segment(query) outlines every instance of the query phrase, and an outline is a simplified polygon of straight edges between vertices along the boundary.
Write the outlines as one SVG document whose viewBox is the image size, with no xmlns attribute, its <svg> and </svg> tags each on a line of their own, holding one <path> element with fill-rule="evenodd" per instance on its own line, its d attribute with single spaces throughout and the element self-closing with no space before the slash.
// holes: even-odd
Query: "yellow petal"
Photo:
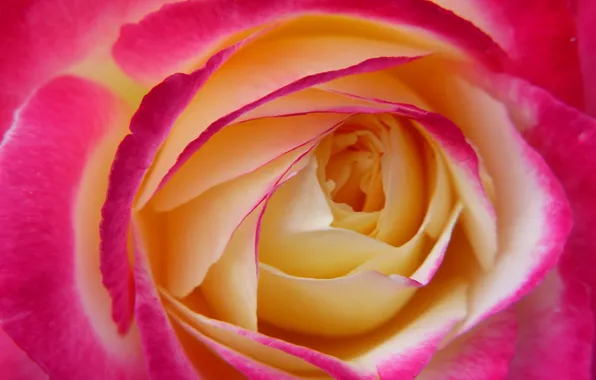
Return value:
<svg viewBox="0 0 596 380">
<path fill-rule="evenodd" d="M 166 211 L 184 204 L 209 189 L 217 185 L 253 171 L 296 147 L 318 138 L 323 133 L 347 118 L 347 115 L 329 114 L 309 114 L 279 118 L 267 118 L 250 121 L 230 126 L 217 133 L 204 145 L 169 180 L 161 190 L 157 193 L 152 201 L 155 208 L 160 211 Z"/>
<path fill-rule="evenodd" d="M 212 265 L 200 287 L 207 301 L 221 320 L 243 327 L 249 330 L 257 331 L 257 254 L 256 250 L 257 226 L 263 206 L 262 204 L 255 209 L 250 214 L 235 231 L 220 259 Z"/>
<path fill-rule="evenodd" d="M 255 171 L 229 182 L 224 183 L 211 189 L 196 199 L 172 211 L 167 214 L 167 256 L 168 290 L 178 297 L 182 297 L 190 293 L 193 289 L 201 284 L 210 266 L 220 258 L 232 234 L 244 219 L 263 199 L 266 195 L 285 174 L 300 156 L 310 149 L 312 145 L 296 149 Z"/>
<path fill-rule="evenodd" d="M 193 101 L 177 121 L 146 178 L 137 201 L 137 207 L 141 208 L 148 201 L 160 182 L 187 144 L 202 133 L 212 122 L 244 105 L 307 75 L 349 67 L 372 57 L 387 56 L 419 56 L 425 52 L 390 42 L 361 39 L 356 37 L 322 36 L 313 36 L 308 38 L 289 38 L 271 41 L 265 40 L 254 42 L 249 48 L 242 50 L 228 60 L 207 82 L 195 97 Z"/>
<path fill-rule="evenodd" d="M 258 296 L 258 312 L 259 318 L 274 325 L 291 331 L 324 336 L 337 336 L 356 335 L 374 329 L 391 318 L 411 297 L 417 289 L 413 283 L 402 277 L 387 276 L 371 271 L 333 279 L 315 279 L 290 276 L 270 266 L 260 263 L 260 270 Z"/>
</svg>

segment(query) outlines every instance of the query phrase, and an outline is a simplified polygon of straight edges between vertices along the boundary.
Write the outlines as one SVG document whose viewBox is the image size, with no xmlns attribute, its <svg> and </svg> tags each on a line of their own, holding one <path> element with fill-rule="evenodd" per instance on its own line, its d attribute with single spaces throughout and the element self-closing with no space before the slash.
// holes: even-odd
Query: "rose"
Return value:
<svg viewBox="0 0 596 380">
<path fill-rule="evenodd" d="M 586 284 L 592 284 L 590 228 L 592 218 L 593 102 L 589 2 L 521 5 L 515 2 L 401 1 L 265 3 L 218 1 L 180 2 L 161 8 L 159 2 L 103 2 L 97 5 L 56 2 L 4 5 L 2 78 L 1 119 L 6 131 L 0 150 L 1 251 L 0 320 L 9 339 L 2 338 L 2 373 L 32 378 L 97 378 L 262 378 L 312 377 L 406 379 L 589 378 L 593 321 Z M 258 244 L 259 274 L 253 258 Z"/>
</svg>

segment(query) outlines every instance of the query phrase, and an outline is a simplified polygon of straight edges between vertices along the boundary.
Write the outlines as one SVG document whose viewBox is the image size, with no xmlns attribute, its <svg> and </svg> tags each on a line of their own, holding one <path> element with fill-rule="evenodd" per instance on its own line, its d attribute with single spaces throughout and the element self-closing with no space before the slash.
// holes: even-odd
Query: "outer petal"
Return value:
<svg viewBox="0 0 596 380">
<path fill-rule="evenodd" d="M 133 328 L 127 336 L 119 336 L 108 315 L 102 313 L 106 306 L 103 302 L 107 295 L 99 283 L 93 283 L 94 271 L 82 276 L 81 263 L 90 260 L 94 253 L 80 248 L 78 240 L 79 231 L 85 227 L 77 224 L 79 189 L 91 155 L 110 131 L 119 110 L 116 102 L 109 93 L 97 85 L 73 77 L 61 77 L 41 88 L 18 114 L 17 121 L 7 133 L 0 149 L 0 223 L 3 227 L 0 232 L 0 290 L 0 317 L 2 327 L 11 338 L 54 379 L 97 379 L 97 376 L 124 379 L 144 379 L 145 367 L 140 351 L 138 335 Z"/>
<path fill-rule="evenodd" d="M 595 9 L 591 0 L 579 0 L 581 6 L 577 13 L 580 21 L 579 38 L 576 34 L 575 25 L 567 0 L 431 0 L 470 21 L 488 34 L 503 47 L 512 60 L 509 72 L 518 75 L 549 91 L 562 100 L 578 108 L 583 108 L 583 87 L 578 56 L 578 42 L 583 61 L 584 74 L 592 75 L 596 63 L 593 59 L 594 37 L 594 28 L 589 26 L 594 14 Z M 585 88 L 587 94 L 593 90 L 589 85 Z M 596 79 L 592 76 L 592 87 Z M 588 8 L 592 3 L 592 11 Z"/>
<path fill-rule="evenodd" d="M 402 0 L 396 1 L 374 0 L 363 2 L 359 0 L 311 0 L 297 1 L 281 0 L 274 3 L 262 0 L 233 1 L 229 0 L 207 0 L 169 5 L 138 24 L 125 27 L 113 50 L 116 59 L 128 74 L 142 81 L 150 81 L 162 78 L 169 72 L 183 70 L 193 61 L 199 61 L 208 52 L 233 34 L 288 17 L 309 14 L 339 14 L 363 18 L 423 34 L 428 37 L 429 33 L 453 44 L 492 67 L 499 67 L 504 57 L 499 47 L 487 36 L 471 24 L 431 3 L 423 0 Z"/>
<path fill-rule="evenodd" d="M 35 362 L 30 359 L 9 337 L 0 329 L 0 373 L 11 376 L 6 380 L 44 380 L 49 379 L 48 377 Z"/>
<path fill-rule="evenodd" d="M 91 2 L 83 2 L 75 0 L 5 0 L 0 3 L 0 72 L 2 76 L 0 87 L 0 136 L 13 121 L 14 112 L 36 86 L 59 71 L 76 62 L 92 50 L 111 45 L 116 39 L 120 25 L 127 21 L 134 20 L 169 0 L 114 0 Z"/>
<path fill-rule="evenodd" d="M 439 351 L 430 363 L 416 379 L 421 380 L 503 380 L 507 378 L 510 363 L 515 351 L 517 335 L 517 319 L 515 313 L 511 311 L 506 311 L 493 316 L 457 340 L 448 344 L 443 350 Z M 539 367 L 538 362 L 527 362 L 528 366 Z M 540 379 L 547 379 L 547 376 Z"/>
<path fill-rule="evenodd" d="M 577 40 L 584 83 L 585 105 L 586 110 L 591 116 L 596 116 L 596 23 L 596 2 L 592 0 L 575 0 L 575 14 L 577 21 Z"/>
<path fill-rule="evenodd" d="M 592 289 L 596 289 L 596 275 L 594 271 L 596 264 L 596 247 L 593 240 L 593 228 L 596 223 L 596 176 L 594 172 L 596 165 L 596 121 L 557 101 L 549 94 L 520 81 L 511 83 L 504 87 L 504 98 L 514 104 L 509 108 L 515 111 L 520 105 L 527 111 L 523 114 L 517 114 L 521 126 L 526 129 L 522 132 L 527 140 L 543 157 L 557 176 L 565 190 L 572 208 L 574 227 L 567 242 L 565 258 L 570 260 L 570 275 L 578 277 Z M 592 349 L 584 342 L 583 354 L 570 354 L 575 366 L 585 369 L 589 368 L 589 359 L 584 356 L 586 351 Z M 596 292 L 591 291 L 591 309 L 596 308 Z M 590 315 L 585 306 L 580 309 L 582 315 Z M 588 375 L 576 374 L 577 378 L 583 378 Z M 557 359 L 558 364 L 566 361 L 562 359 Z M 590 331 L 586 328 L 580 336 Z M 564 344 L 564 341 L 557 341 L 557 344 Z M 575 341 L 580 348 L 582 343 Z M 584 326 L 582 321 L 578 326 Z M 569 339 L 567 343 L 573 343 Z"/>
<path fill-rule="evenodd" d="M 589 295 L 587 290 L 576 277 L 575 268 L 568 266 L 571 262 L 567 258 L 557 271 L 553 271 L 538 288 L 516 306 L 519 320 L 519 337 L 507 380 L 540 380 L 549 378 L 567 380 L 590 380 L 593 325 L 593 316 L 589 306 Z"/>
<path fill-rule="evenodd" d="M 127 249 L 127 241 L 133 200 L 143 179 L 174 122 L 190 101 L 196 92 L 204 83 L 212 72 L 217 69 L 228 56 L 232 54 L 239 45 L 235 45 L 214 55 L 204 67 L 190 75 L 175 74 L 153 89 L 144 99 L 139 109 L 132 119 L 130 129 L 132 133 L 124 138 L 119 147 L 112 168 L 106 201 L 102 210 L 101 243 L 101 266 L 103 281 L 113 300 L 113 318 L 118 324 L 121 332 L 126 332 L 131 322 L 133 295 Z"/>
</svg>

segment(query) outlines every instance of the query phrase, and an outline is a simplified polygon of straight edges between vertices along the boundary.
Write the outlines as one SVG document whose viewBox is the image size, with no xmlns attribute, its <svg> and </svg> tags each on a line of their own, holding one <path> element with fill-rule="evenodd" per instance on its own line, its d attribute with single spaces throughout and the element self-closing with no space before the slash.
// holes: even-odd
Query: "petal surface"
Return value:
<svg viewBox="0 0 596 380">
<path fill-rule="evenodd" d="M 519 114 L 519 124 L 527 141 L 541 154 L 557 176 L 566 192 L 572 209 L 574 225 L 566 245 L 566 252 L 562 260 L 569 260 L 571 277 L 577 277 L 591 289 L 596 288 L 596 278 L 592 269 L 596 263 L 594 258 L 596 254 L 593 242 L 593 226 L 596 221 L 596 205 L 593 194 L 596 188 L 596 183 L 593 169 L 596 164 L 596 121 L 592 118 L 580 113 L 556 100 L 546 92 L 520 81 L 513 81 L 504 86 L 503 97 L 511 102 L 510 108 L 514 110 L 521 105 L 531 112 Z M 596 299 L 593 290 L 590 294 L 590 309 L 594 310 Z M 576 353 L 580 358 L 577 368 L 586 368 L 583 356 Z M 587 375 L 577 373 L 578 378 L 583 378 Z M 575 297 L 567 296 L 571 302 Z M 578 322 L 578 326 L 583 326 L 583 322 Z M 588 334 L 586 330 L 580 334 Z"/>
<path fill-rule="evenodd" d="M 116 378 L 145 379 L 146 369 L 135 326 L 125 335 L 119 335 L 109 316 L 108 298 L 104 290 L 99 284 L 97 245 L 90 250 L 81 241 L 81 232 L 87 228 L 98 228 L 79 223 L 80 200 L 90 194 L 81 191 L 93 154 L 121 120 L 117 117 L 122 114 L 119 103 L 108 91 L 93 83 L 73 77 L 61 77 L 44 85 L 19 112 L 17 121 L 7 133 L 0 147 L 0 179 L 3 184 L 0 194 L 3 227 L 0 237 L 3 270 L 0 276 L 0 317 L 4 331 L 53 378 L 93 378 L 100 373 Z M 49 323 L 56 328 L 47 328 Z M 82 354 L 87 360 L 81 361 Z"/>
<path fill-rule="evenodd" d="M 6 374 L 10 374 L 10 380 L 45 380 L 49 378 L 39 366 L 30 358 L 14 343 L 10 337 L 0 330 L 0 372 Z"/>
</svg>

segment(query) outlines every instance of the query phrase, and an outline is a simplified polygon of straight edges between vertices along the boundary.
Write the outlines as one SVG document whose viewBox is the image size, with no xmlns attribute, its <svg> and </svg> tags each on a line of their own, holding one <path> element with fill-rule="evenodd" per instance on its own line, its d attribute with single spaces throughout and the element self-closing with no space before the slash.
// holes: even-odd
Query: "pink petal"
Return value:
<svg viewBox="0 0 596 380">
<path fill-rule="evenodd" d="M 207 0 L 194 2 L 183 2 L 166 6 L 137 24 L 127 26 L 122 31 L 120 38 L 114 47 L 114 55 L 121 66 L 129 75 L 143 82 L 149 82 L 161 79 L 168 73 L 182 70 L 193 61 L 200 61 L 201 57 L 233 34 L 280 19 L 307 14 L 342 14 L 400 26 L 407 26 L 413 29 L 420 28 L 452 43 L 491 67 L 499 67 L 504 59 L 503 52 L 490 38 L 468 22 L 425 0 L 402 0 L 396 1 L 374 0 L 363 3 L 358 0 L 333 0 L 277 1 L 273 4 L 267 1 L 257 0 L 234 1 L 230 0 Z"/>
<path fill-rule="evenodd" d="M 101 288 L 100 284 L 89 284 L 93 277 L 80 278 L 78 266 L 94 252 L 78 251 L 76 218 L 77 196 L 88 160 L 94 150 L 111 129 L 119 110 L 115 99 L 99 85 L 72 77 L 60 77 L 42 87 L 20 111 L 16 122 L 6 135 L 0 149 L 0 209 L 2 209 L 0 237 L 1 264 L 0 285 L 0 320 L 6 333 L 53 378 L 62 379 L 94 378 L 99 372 L 111 378 L 144 379 L 145 367 L 135 329 L 125 336 L 119 336 L 108 315 L 102 316 L 102 304 L 96 294 L 89 291 L 91 285 Z"/>
<path fill-rule="evenodd" d="M 118 148 L 112 167 L 106 201 L 102 210 L 101 239 L 101 268 L 104 284 L 110 293 L 113 301 L 113 318 L 117 323 L 121 332 L 126 332 L 132 319 L 132 310 L 133 294 L 127 248 L 127 237 L 131 216 L 132 203 L 137 192 L 161 145 L 179 114 L 183 111 L 194 95 L 212 73 L 236 50 L 239 45 L 235 45 L 216 54 L 206 63 L 205 67 L 196 71 L 192 75 L 174 74 L 152 89 L 145 97 L 140 107 L 131 120 L 130 130 L 132 134 L 125 137 Z"/>
<path fill-rule="evenodd" d="M 47 380 L 49 378 L 37 364 L 27 356 L 25 352 L 23 352 L 0 328 L 0 373 L 5 374 L 10 374 L 10 378 L 6 380 Z"/>
<path fill-rule="evenodd" d="M 585 104 L 585 108 L 588 114 L 592 116 L 596 116 L 596 53 L 595 49 L 596 45 L 596 26 L 595 22 L 596 12 L 596 2 L 592 0 L 575 0 L 575 15 L 577 19 L 577 37 L 572 38 L 573 42 L 577 42 L 579 52 L 584 84 Z"/>
<path fill-rule="evenodd" d="M 92 50 L 107 46 L 116 40 L 119 28 L 122 23 L 136 19 L 168 0 L 130 0 L 83 2 L 75 0 L 48 0 L 34 1 L 6 0 L 0 4 L 0 14 L 2 18 L 0 24 L 0 47 L 2 54 L 0 61 L 0 72 L 4 76 L 0 85 L 0 137 L 13 121 L 14 112 L 36 86 L 80 59 Z"/>
<path fill-rule="evenodd" d="M 593 239 L 594 233 L 593 228 L 596 223 L 596 177 L 593 172 L 596 167 L 596 120 L 589 117 L 559 102 L 546 92 L 519 81 L 507 87 L 506 93 L 511 95 L 510 101 L 516 104 L 520 104 L 529 110 L 522 126 L 524 135 L 529 143 L 539 152 L 558 178 L 566 193 L 572 208 L 574 226 L 567 241 L 566 252 L 563 259 L 568 261 L 569 268 L 562 268 L 560 273 L 566 283 L 573 276 L 577 277 L 592 289 L 596 289 L 596 246 Z M 585 369 L 589 360 L 583 356 L 590 347 L 581 348 L 582 342 L 581 336 L 589 333 L 590 329 L 586 327 L 581 314 L 575 314 L 571 305 L 581 304 L 581 292 L 580 285 L 565 285 L 573 290 L 564 290 L 569 303 L 562 312 L 562 318 L 567 314 L 580 318 L 578 322 L 572 322 L 582 331 L 567 338 L 569 344 L 577 343 L 580 354 L 576 353 L 570 356 L 577 366 Z M 596 292 L 591 291 L 591 310 L 596 308 Z M 585 307 L 573 306 L 585 316 L 589 316 L 589 311 L 584 311 Z M 556 363 L 565 363 L 568 359 L 560 358 Z M 578 375 L 574 378 L 585 378 L 586 375 Z M 560 339 L 556 344 L 564 344 Z M 593 343 L 594 335 L 590 334 Z"/>
<path fill-rule="evenodd" d="M 147 267 L 148 266 L 138 244 L 135 248 L 135 256 L 133 272 L 136 289 L 135 306 L 134 311 L 141 338 L 144 356 L 148 367 L 151 380 L 168 380 L 172 379 L 191 380 L 201 379 L 190 363 L 166 315 L 162 304 L 157 294 L 155 285 Z"/>
<path fill-rule="evenodd" d="M 578 108 L 583 108 L 583 86 L 577 49 L 582 47 L 582 37 L 587 38 L 583 45 L 586 59 L 594 46 L 593 33 L 586 24 L 585 32 L 578 37 L 568 0 L 432 0 L 436 3 L 470 21 L 493 38 L 506 52 L 512 61 L 507 72 L 520 76 L 545 89 L 564 101 Z M 592 13 L 587 7 L 578 11 L 578 16 L 586 20 L 593 18 L 594 7 Z M 595 67 L 585 60 L 585 70 L 590 71 Z M 584 5 L 594 2 L 587 0 Z"/>
<path fill-rule="evenodd" d="M 511 311 L 507 311 L 498 314 L 488 319 L 465 335 L 450 343 L 435 355 L 430 363 L 416 379 L 421 380 L 503 380 L 507 378 L 510 362 L 514 355 L 516 348 L 516 340 L 518 335 L 517 320 L 515 313 Z M 539 362 L 527 362 L 528 366 L 535 367 L 540 367 Z M 546 379 L 552 377 L 543 377 L 539 379 Z M 563 379 L 558 376 L 551 378 Z"/>
<path fill-rule="evenodd" d="M 552 271 L 542 284 L 516 306 L 519 320 L 519 334 L 518 341 L 507 380 L 526 380 L 559 379 L 587 380 L 592 378 L 590 374 L 592 365 L 591 360 L 592 349 L 593 319 L 588 291 L 584 285 L 578 280 L 569 260 L 564 260 L 557 271 Z"/>
</svg>

